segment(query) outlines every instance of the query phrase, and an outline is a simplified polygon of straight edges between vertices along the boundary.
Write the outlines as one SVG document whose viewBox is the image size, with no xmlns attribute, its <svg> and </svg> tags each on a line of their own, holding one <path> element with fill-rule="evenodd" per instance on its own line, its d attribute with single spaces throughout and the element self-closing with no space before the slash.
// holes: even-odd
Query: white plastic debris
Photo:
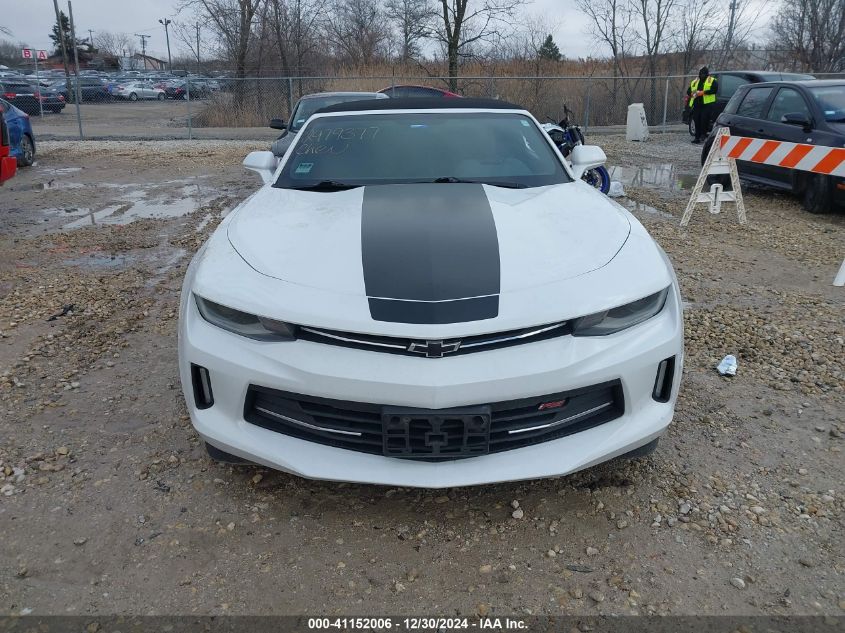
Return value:
<svg viewBox="0 0 845 633">
<path fill-rule="evenodd" d="M 727 355 L 722 360 L 717 367 L 719 373 L 724 376 L 735 376 L 737 371 L 737 359 L 732 355 Z"/>
<path fill-rule="evenodd" d="M 625 193 L 623 185 L 620 181 L 611 181 L 608 193 L 607 195 L 610 197 L 615 198 L 625 197 Z"/>
<path fill-rule="evenodd" d="M 841 286 L 845 285 L 845 260 L 843 260 L 842 264 L 834 280 L 833 285 L 836 286 Z"/>
</svg>

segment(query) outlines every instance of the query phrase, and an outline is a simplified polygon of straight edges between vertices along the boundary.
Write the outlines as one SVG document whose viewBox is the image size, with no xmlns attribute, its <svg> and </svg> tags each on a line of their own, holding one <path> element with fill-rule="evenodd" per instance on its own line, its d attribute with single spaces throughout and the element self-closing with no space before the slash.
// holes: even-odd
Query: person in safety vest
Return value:
<svg viewBox="0 0 845 633">
<path fill-rule="evenodd" d="M 694 144 L 700 144 L 709 132 L 712 107 L 716 100 L 716 95 L 718 88 L 718 82 L 715 77 L 711 76 L 708 69 L 705 65 L 699 71 L 698 77 L 692 80 L 687 90 L 688 105 L 692 112 L 692 116 L 695 124 L 695 133 Z"/>
</svg>

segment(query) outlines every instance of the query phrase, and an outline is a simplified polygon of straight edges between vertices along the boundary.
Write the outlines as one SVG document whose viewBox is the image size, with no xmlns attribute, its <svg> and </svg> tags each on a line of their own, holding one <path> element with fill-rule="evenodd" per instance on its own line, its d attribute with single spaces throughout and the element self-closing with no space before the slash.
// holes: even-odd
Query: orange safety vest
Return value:
<svg viewBox="0 0 845 633">
<path fill-rule="evenodd" d="M 703 88 L 705 92 L 702 98 L 704 105 L 714 103 L 716 99 L 716 94 L 706 94 L 711 88 L 714 80 L 713 76 L 708 75 L 704 81 Z M 695 94 L 698 90 L 699 82 L 699 78 L 694 78 L 690 84 L 690 92 L 689 107 L 692 108 L 696 97 Z"/>
</svg>

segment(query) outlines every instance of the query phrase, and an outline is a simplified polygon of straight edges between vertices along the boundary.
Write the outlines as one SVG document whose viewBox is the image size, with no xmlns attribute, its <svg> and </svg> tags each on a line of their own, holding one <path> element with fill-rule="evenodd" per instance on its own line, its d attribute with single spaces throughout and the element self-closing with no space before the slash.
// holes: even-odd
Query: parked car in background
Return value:
<svg viewBox="0 0 845 633">
<path fill-rule="evenodd" d="M 19 167 L 31 166 L 35 160 L 35 143 L 33 130 L 30 121 L 29 115 L 4 99 L 0 99 L 0 110 L 8 130 L 10 155 L 16 159 Z"/>
<path fill-rule="evenodd" d="M 70 80 L 71 93 L 67 96 L 69 101 L 75 101 L 75 97 L 77 81 L 79 82 L 80 98 L 81 102 L 91 102 L 110 101 L 112 97 L 105 82 L 98 77 L 81 77 L 77 80 L 74 76 Z M 61 83 L 65 83 L 62 78 Z"/>
<path fill-rule="evenodd" d="M 121 84 L 117 85 L 112 94 L 116 98 L 125 99 L 130 101 L 145 100 L 164 100 L 166 97 L 165 90 L 159 88 L 155 88 L 152 83 L 144 82 L 133 82 L 131 83 Z"/>
<path fill-rule="evenodd" d="M 209 96 L 209 92 L 208 88 L 201 84 L 193 81 L 189 82 L 180 81 L 169 85 L 165 89 L 166 98 L 187 100 L 188 99 L 201 99 Z"/>
<path fill-rule="evenodd" d="M 712 124 L 725 108 L 728 102 L 740 87 L 747 84 L 777 81 L 802 81 L 815 79 L 814 75 L 797 73 L 786 73 L 767 71 L 716 71 L 711 73 L 719 83 L 715 103 L 712 104 L 710 120 Z M 684 121 L 687 122 L 690 135 L 696 137 L 695 123 L 693 118 L 688 115 L 689 111 L 688 98 L 684 96 Z"/>
<path fill-rule="evenodd" d="M 443 89 L 424 86 L 412 85 L 398 85 L 382 89 L 379 92 L 393 98 L 412 98 L 421 97 L 444 98 L 461 98 L 459 94 Z"/>
<path fill-rule="evenodd" d="M 845 147 L 845 80 L 817 80 L 748 84 L 740 87 L 718 118 L 711 134 L 705 142 L 702 153 L 702 163 L 707 157 L 718 129 L 728 127 L 731 135 L 839 148 Z M 801 198 L 803 207 L 811 213 L 825 213 L 838 206 L 845 206 L 845 178 L 813 173 L 806 171 L 745 161 L 736 161 L 740 177 L 746 180 L 791 191 Z"/>
<path fill-rule="evenodd" d="M 0 96 L 8 102 L 14 105 L 21 110 L 30 114 L 37 114 L 40 112 L 39 103 L 41 96 L 39 89 L 33 84 L 23 79 L 11 79 L 5 78 L 0 81 Z"/>
<path fill-rule="evenodd" d="M 308 119 L 318 110 L 325 107 L 338 104 L 363 100 L 388 98 L 384 94 L 373 92 L 323 92 L 306 95 L 299 99 L 294 108 L 288 123 L 280 119 L 272 119 L 270 126 L 275 129 L 284 130 L 283 134 L 274 142 L 271 149 L 277 157 L 283 156 L 286 150 L 295 139 L 299 131 Z"/>
<path fill-rule="evenodd" d="M 39 85 L 39 89 L 41 96 L 41 101 L 45 112 L 48 111 L 55 113 L 60 113 L 65 107 L 67 103 L 66 90 L 63 86 L 56 86 L 52 85 L 48 82 L 43 82 Z"/>
<path fill-rule="evenodd" d="M 0 115 L 0 185 L 15 176 L 17 165 L 15 158 L 10 156 L 10 142 L 8 128 L 4 116 Z M 3 108 L 2 104 L 0 104 L 0 108 Z"/>
</svg>

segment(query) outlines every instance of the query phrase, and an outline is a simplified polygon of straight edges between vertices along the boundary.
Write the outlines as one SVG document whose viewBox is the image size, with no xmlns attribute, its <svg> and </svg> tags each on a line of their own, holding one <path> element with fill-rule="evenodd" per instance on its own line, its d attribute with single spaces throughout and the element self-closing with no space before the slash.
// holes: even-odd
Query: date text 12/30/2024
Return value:
<svg viewBox="0 0 845 633">
<path fill-rule="evenodd" d="M 430 617 L 349 617 L 325 618 L 316 617 L 308 619 L 307 626 L 309 630 L 356 630 L 387 631 L 391 630 L 404 631 L 423 631 L 468 630 L 472 629 L 485 630 L 524 630 L 528 628 L 525 621 L 517 618 L 500 617 L 488 617 L 470 618 L 458 617 L 452 618 Z"/>
</svg>

